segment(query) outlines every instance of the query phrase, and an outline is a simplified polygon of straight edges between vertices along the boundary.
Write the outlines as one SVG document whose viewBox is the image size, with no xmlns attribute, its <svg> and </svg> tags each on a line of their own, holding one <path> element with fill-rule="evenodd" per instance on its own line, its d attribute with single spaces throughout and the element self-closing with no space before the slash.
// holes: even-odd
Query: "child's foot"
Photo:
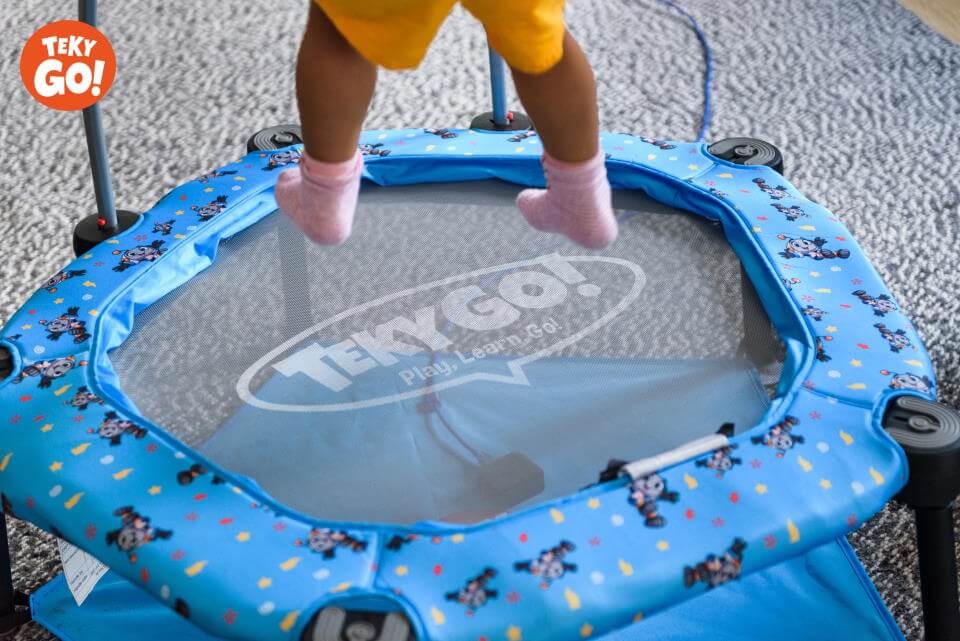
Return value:
<svg viewBox="0 0 960 641">
<path fill-rule="evenodd" d="M 346 240 L 351 232 L 357 202 L 363 162 L 359 151 L 351 159 L 341 162 L 320 162 L 304 154 L 298 167 L 279 174 L 275 190 L 276 200 L 281 210 L 314 242 L 325 245 L 336 245 Z"/>
<path fill-rule="evenodd" d="M 617 225 L 611 202 L 611 188 L 607 179 L 605 165 L 605 155 L 601 149 L 594 158 L 587 161 L 572 163 L 559 161 L 545 154 L 542 162 L 548 185 L 547 189 L 528 189 L 521 192 L 517 199 L 517 205 L 523 215 L 532 226 L 542 231 L 562 234 L 580 245 L 594 249 L 605 247 L 617 237 Z"/>
</svg>

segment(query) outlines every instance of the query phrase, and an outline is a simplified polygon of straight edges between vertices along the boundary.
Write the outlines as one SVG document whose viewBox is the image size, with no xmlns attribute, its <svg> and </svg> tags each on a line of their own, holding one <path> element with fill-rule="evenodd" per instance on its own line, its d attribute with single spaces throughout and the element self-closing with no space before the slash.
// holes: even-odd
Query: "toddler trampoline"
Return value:
<svg viewBox="0 0 960 641">
<path fill-rule="evenodd" d="M 805 197 L 781 175 L 780 152 L 761 142 L 734 138 L 709 145 L 603 133 L 621 234 L 605 251 L 586 250 L 527 227 L 512 203 L 519 187 L 543 184 L 538 137 L 515 122 L 503 128 L 373 130 L 362 135 L 366 165 L 355 230 L 349 242 L 334 248 L 311 245 L 276 209 L 273 190 L 278 174 L 299 160 L 296 127 L 274 128 L 252 137 L 248 154 L 174 189 L 149 210 L 92 247 L 78 230 L 79 257 L 45 282 L 8 322 L 1 341 L 7 365 L 0 389 L 0 481 L 4 509 L 80 547 L 112 568 L 81 608 L 74 605 L 61 577 L 32 595 L 33 616 L 64 639 L 136 638 L 353 641 L 529 641 L 788 638 L 903 639 L 843 537 L 901 491 L 917 509 L 929 639 L 956 639 L 956 601 L 949 505 L 957 488 L 958 421 L 935 397 L 934 373 L 916 331 L 838 217 Z M 17 618 L 8 575 L 2 594 L 9 624 Z"/>
</svg>

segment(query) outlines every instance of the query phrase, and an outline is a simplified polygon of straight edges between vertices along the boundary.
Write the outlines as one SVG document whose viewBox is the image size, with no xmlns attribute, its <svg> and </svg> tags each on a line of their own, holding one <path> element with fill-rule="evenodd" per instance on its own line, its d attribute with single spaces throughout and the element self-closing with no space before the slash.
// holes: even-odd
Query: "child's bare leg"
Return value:
<svg viewBox="0 0 960 641">
<path fill-rule="evenodd" d="M 557 64 L 542 74 L 529 74 L 513 69 L 513 78 L 523 106 L 534 122 L 545 151 L 543 159 L 544 170 L 548 180 L 548 190 L 527 189 L 518 197 L 518 206 L 530 224 L 540 230 L 562 234 L 582 245 L 593 248 L 604 247 L 616 238 L 617 228 L 611 205 L 611 191 L 606 176 L 604 155 L 599 148 L 599 131 L 595 81 L 589 62 L 572 36 L 565 33 L 563 56 Z"/>
<path fill-rule="evenodd" d="M 300 166 L 279 176 L 275 193 L 280 208 L 314 241 L 321 244 L 338 244 L 350 235 L 358 195 L 362 162 L 357 146 L 359 135 L 376 83 L 377 68 L 365 59 L 347 42 L 320 8 L 311 4 L 307 27 L 299 52 L 296 71 L 297 93 L 305 150 Z"/>
<path fill-rule="evenodd" d="M 374 92 L 377 76 L 377 68 L 360 55 L 346 40 L 320 8 L 312 2 L 306 29 L 299 51 L 296 72 L 296 92 L 306 152 L 313 158 L 322 162 L 338 162 L 351 159 L 356 151 L 358 138 Z"/>
<path fill-rule="evenodd" d="M 568 32 L 564 37 L 562 59 L 545 73 L 533 75 L 512 68 L 512 74 L 518 94 L 525 110 L 534 122 L 545 149 L 553 158 L 566 162 L 581 162 L 592 158 L 597 154 L 599 132 L 596 89 L 592 68 L 576 41 Z"/>
</svg>

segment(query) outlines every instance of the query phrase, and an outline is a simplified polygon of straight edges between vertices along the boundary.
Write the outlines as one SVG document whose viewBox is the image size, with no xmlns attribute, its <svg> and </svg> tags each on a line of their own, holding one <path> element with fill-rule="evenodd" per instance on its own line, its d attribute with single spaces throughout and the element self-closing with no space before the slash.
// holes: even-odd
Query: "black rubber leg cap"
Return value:
<svg viewBox="0 0 960 641">
<path fill-rule="evenodd" d="M 346 611 L 336 607 L 329 607 L 321 610 L 301 636 L 301 641 L 416 641 L 406 618 L 398 612 L 384 613 Z"/>
<path fill-rule="evenodd" d="M 471 122 L 470 129 L 485 131 L 521 131 L 533 128 L 533 121 L 525 114 L 517 112 L 510 112 L 507 125 L 502 126 L 495 123 L 493 112 L 486 112 L 475 117 Z"/>
<path fill-rule="evenodd" d="M 99 223 L 100 218 L 98 214 L 93 214 L 82 219 L 76 226 L 73 233 L 73 248 L 76 256 L 81 256 L 98 244 L 134 226 L 139 221 L 140 216 L 134 212 L 123 210 L 117 210 L 118 228 L 111 231 L 107 231 L 100 228 Z"/>
<path fill-rule="evenodd" d="M 247 141 L 246 146 L 248 153 L 256 151 L 270 151 L 296 144 L 302 144 L 303 140 L 301 126 L 294 124 L 285 124 L 269 127 L 261 130 L 252 135 Z"/>
<path fill-rule="evenodd" d="M 752 138 L 738 138 L 724 139 L 712 144 L 707 148 L 710 154 L 733 163 L 748 166 L 768 166 L 782 175 L 784 171 L 784 163 L 782 154 L 777 147 L 765 141 Z"/>
</svg>

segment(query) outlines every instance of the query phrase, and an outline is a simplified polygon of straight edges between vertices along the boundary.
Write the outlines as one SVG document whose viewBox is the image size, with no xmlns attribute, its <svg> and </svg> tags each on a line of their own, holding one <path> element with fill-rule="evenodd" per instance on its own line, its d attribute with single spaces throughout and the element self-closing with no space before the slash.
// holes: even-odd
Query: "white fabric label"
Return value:
<svg viewBox="0 0 960 641">
<path fill-rule="evenodd" d="M 92 556 L 62 539 L 58 539 L 58 546 L 65 577 L 68 586 L 78 606 L 82 604 L 102 576 L 110 569 Z"/>
</svg>

